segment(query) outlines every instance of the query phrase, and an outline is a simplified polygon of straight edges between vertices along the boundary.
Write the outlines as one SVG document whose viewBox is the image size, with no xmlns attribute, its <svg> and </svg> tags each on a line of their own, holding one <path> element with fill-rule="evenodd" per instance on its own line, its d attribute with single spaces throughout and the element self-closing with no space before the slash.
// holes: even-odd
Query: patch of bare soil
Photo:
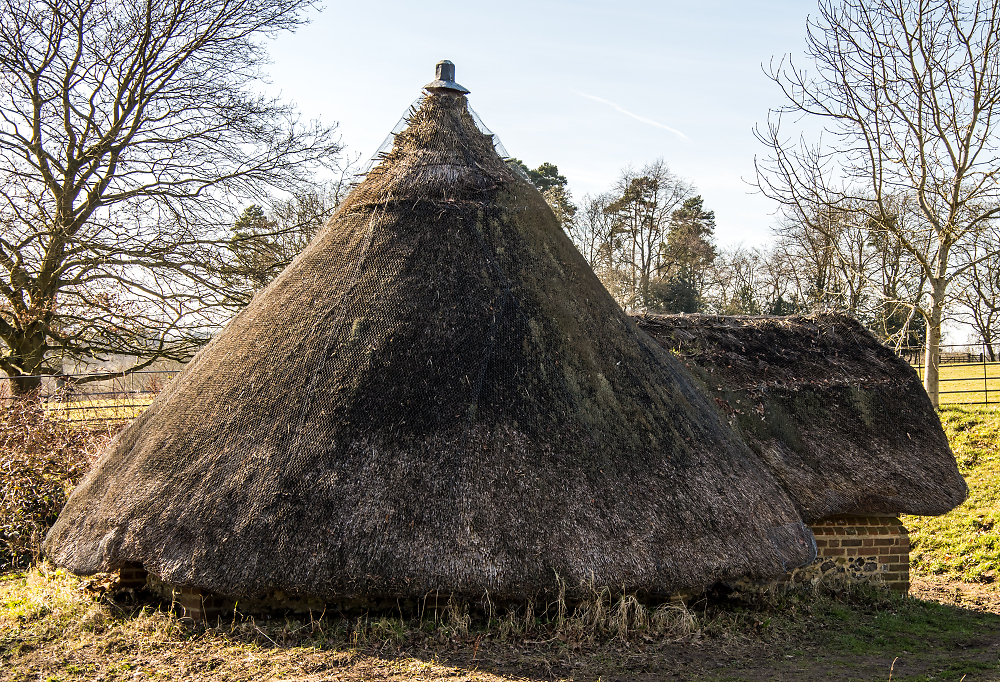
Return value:
<svg viewBox="0 0 1000 682">
<path fill-rule="evenodd" d="M 911 583 L 910 596 L 920 599 L 977 611 L 1000 614 L 1000 586 L 997 582 L 983 583 L 966 583 L 943 577 L 930 575 L 926 576 L 922 575 L 912 578 Z"/>
</svg>

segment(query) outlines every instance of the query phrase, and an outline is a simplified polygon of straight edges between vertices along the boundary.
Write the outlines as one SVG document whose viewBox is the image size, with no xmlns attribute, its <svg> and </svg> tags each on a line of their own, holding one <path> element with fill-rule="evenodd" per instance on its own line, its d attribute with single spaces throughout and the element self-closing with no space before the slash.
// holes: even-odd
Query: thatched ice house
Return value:
<svg viewBox="0 0 1000 682">
<path fill-rule="evenodd" d="M 936 414 L 913 368 L 875 340 L 856 320 L 836 313 L 803 317 L 726 317 L 706 315 L 645 315 L 634 318 L 638 326 L 680 359 L 791 497 L 816 536 L 819 556 L 817 568 L 877 573 L 894 587 L 907 588 L 909 541 L 898 514 L 935 515 L 945 513 L 965 499 L 967 491 Z"/>
<path fill-rule="evenodd" d="M 179 587 L 194 608 L 207 593 L 246 602 L 273 597 L 368 605 L 446 593 L 470 599 L 517 600 L 556 591 L 559 578 L 572 590 L 584 583 L 658 596 L 741 576 L 772 578 L 815 558 L 814 538 L 802 519 L 803 504 L 686 367 L 623 314 L 560 228 L 541 195 L 497 154 L 493 137 L 477 123 L 447 61 L 394 142 L 306 250 L 197 356 L 142 416 L 121 433 L 72 496 L 46 540 L 45 551 L 56 562 L 81 575 L 125 567 L 149 572 L 157 583 Z"/>
<path fill-rule="evenodd" d="M 555 588 L 557 573 L 571 588 L 585 581 L 658 595 L 743 574 L 772 576 L 813 559 L 814 543 L 789 496 L 674 358 L 638 329 L 609 296 L 561 229 L 540 194 L 505 163 L 469 111 L 465 94 L 445 67 L 388 152 L 303 253 L 202 351 L 137 420 L 121 433 L 71 498 L 45 541 L 47 555 L 76 573 L 86 574 L 136 563 L 165 583 L 245 599 L 279 591 L 327 600 L 394 600 L 437 592 L 475 598 L 520 599 Z"/>
</svg>

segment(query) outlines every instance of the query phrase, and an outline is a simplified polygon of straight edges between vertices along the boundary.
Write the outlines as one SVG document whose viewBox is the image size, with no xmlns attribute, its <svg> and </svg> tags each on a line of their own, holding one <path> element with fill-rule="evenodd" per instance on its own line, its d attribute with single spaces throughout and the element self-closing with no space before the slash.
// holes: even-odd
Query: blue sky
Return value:
<svg viewBox="0 0 1000 682">
<path fill-rule="evenodd" d="M 558 164 L 576 198 L 608 189 L 622 168 L 663 157 L 674 172 L 693 182 L 717 217 L 717 236 L 721 245 L 768 243 L 775 206 L 746 185 L 754 176 L 753 158 L 764 150 L 752 135 L 753 125 L 765 123 L 768 110 L 781 104 L 781 92 L 763 73 L 761 65 L 803 49 L 806 17 L 816 9 L 815 0 L 662 2 L 559 1 L 455 2 L 425 1 L 327 2 L 325 10 L 311 13 L 312 23 L 270 43 L 269 91 L 296 103 L 304 117 L 337 122 L 348 151 L 370 157 L 433 74 L 436 61 L 450 58 L 457 66 L 457 81 L 471 90 L 469 102 L 510 153 L 533 167 L 545 161 Z"/>
</svg>

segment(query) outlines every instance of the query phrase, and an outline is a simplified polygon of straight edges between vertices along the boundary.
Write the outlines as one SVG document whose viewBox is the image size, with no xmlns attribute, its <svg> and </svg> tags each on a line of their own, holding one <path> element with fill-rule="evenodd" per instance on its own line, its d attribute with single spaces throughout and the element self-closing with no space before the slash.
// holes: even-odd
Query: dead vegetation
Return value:
<svg viewBox="0 0 1000 682">
<path fill-rule="evenodd" d="M 490 619 L 453 600 L 411 619 L 385 613 L 346 617 L 328 612 L 286 617 L 234 616 L 199 625 L 133 591 L 114 592 L 110 575 L 81 580 L 44 562 L 32 569 L 0 579 L 0 680 L 7 682 L 91 680 L 117 681 L 155 679 L 220 680 L 433 680 L 652 680 L 656 679 L 745 680 L 885 679 L 896 658 L 893 680 L 996 679 L 1000 615 L 903 597 L 875 587 L 825 585 L 814 591 L 770 589 L 710 596 L 690 604 L 649 609 L 630 596 L 620 598 L 602 592 L 574 608 L 562 602 L 526 605 Z"/>
<path fill-rule="evenodd" d="M 87 471 L 120 426 L 95 425 L 84 427 L 48 417 L 39 404 L 29 397 L 9 401 L 0 412 L 0 573 L 29 565 L 40 557 L 40 545 L 45 533 L 54 522 L 71 491 Z"/>
<path fill-rule="evenodd" d="M 149 594 L 115 590 L 113 575 L 79 579 L 45 561 L 23 574 L 9 574 L 0 584 L 0 669 L 9 671 L 1 680 L 53 679 L 124 679 L 161 674 L 173 676 L 185 671 L 200 679 L 254 679 L 274 675 L 311 659 L 308 672 L 355 666 L 359 661 L 376 659 L 386 672 L 433 672 L 437 674 L 450 667 L 437 661 L 456 654 L 475 668 L 510 665 L 511 657 L 551 668 L 553 663 L 607 647 L 632 651 L 673 643 L 694 642 L 702 639 L 701 619 L 682 604 L 649 609 L 632 597 L 616 598 L 606 590 L 595 591 L 592 598 L 570 609 L 562 599 L 542 606 L 531 602 L 498 615 L 471 613 L 467 605 L 454 600 L 412 618 L 381 614 L 346 617 L 325 612 L 300 616 L 264 617 L 237 614 L 199 625 L 149 598 Z"/>
</svg>

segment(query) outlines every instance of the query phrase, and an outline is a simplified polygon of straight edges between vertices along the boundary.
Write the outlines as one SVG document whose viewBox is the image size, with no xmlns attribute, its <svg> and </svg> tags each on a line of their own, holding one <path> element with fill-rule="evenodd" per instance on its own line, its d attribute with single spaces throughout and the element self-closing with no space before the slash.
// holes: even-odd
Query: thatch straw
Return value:
<svg viewBox="0 0 1000 682">
<path fill-rule="evenodd" d="M 913 368 L 882 345 L 856 320 L 836 313 L 799 317 L 725 317 L 705 315 L 672 316 L 650 315 L 636 317 L 638 325 L 665 348 L 675 352 L 696 375 L 764 463 L 796 501 L 805 520 L 810 522 L 837 514 L 894 513 L 932 515 L 945 513 L 964 500 L 968 492 L 936 413 Z"/>
<path fill-rule="evenodd" d="M 473 122 L 462 95 L 430 94 L 380 166 L 360 185 L 309 247 L 187 366 L 140 418 L 121 434 L 70 500 L 45 543 L 48 555 L 74 572 L 88 574 L 136 561 L 171 584 L 195 586 L 225 595 L 260 595 L 276 589 L 328 599 L 417 597 L 433 592 L 504 600 L 558 591 L 557 574 L 569 585 L 660 595 L 737 576 L 770 577 L 811 560 L 815 545 L 787 494 L 681 366 L 622 313 L 570 242 L 538 192 L 508 168 Z"/>
</svg>

